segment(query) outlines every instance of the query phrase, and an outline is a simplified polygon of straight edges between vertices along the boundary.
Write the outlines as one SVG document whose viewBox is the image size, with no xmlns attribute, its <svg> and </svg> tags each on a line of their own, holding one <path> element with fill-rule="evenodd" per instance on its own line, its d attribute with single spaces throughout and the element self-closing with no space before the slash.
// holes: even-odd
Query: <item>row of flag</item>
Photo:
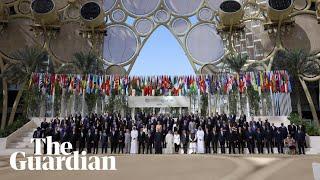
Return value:
<svg viewBox="0 0 320 180">
<path fill-rule="evenodd" d="M 289 76 L 287 71 L 281 71 L 255 72 L 248 72 L 238 75 L 226 73 L 222 73 L 209 75 L 172 76 L 165 75 L 159 76 L 128 76 L 106 75 L 100 75 L 90 74 L 86 75 L 72 74 L 59 74 L 37 73 L 33 73 L 28 87 L 37 87 L 44 94 L 54 94 L 57 89 L 60 90 L 64 89 L 72 93 L 78 94 L 80 95 L 84 93 L 89 94 L 94 93 L 109 96 L 112 94 L 118 95 L 137 96 L 183 96 L 205 94 L 227 94 L 233 91 L 238 91 L 241 93 L 245 93 L 247 88 L 251 86 L 260 93 L 266 92 L 283 93 L 290 93 L 292 90 Z"/>
</svg>

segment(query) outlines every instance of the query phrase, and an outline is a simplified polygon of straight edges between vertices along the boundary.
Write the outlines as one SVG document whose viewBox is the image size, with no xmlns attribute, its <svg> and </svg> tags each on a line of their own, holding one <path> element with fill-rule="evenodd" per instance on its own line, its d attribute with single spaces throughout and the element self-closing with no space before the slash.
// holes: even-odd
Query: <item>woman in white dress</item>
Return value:
<svg viewBox="0 0 320 180">
<path fill-rule="evenodd" d="M 205 154 L 204 141 L 204 132 L 201 127 L 201 125 L 198 129 L 197 134 L 196 132 L 197 140 L 197 153 L 203 154 L 204 152 Z"/>
<path fill-rule="evenodd" d="M 172 133 L 173 132 L 169 130 L 169 131 L 165 138 L 166 146 L 166 148 L 165 153 L 168 154 L 173 154 L 174 138 Z"/>
<path fill-rule="evenodd" d="M 137 140 L 138 136 L 138 131 L 137 131 L 135 126 L 134 126 L 132 131 L 131 132 L 131 143 L 130 150 L 130 154 L 137 154 L 138 152 L 138 138 Z"/>
<path fill-rule="evenodd" d="M 180 136 L 176 130 L 174 133 L 174 141 L 175 153 L 179 153 L 180 143 Z"/>
</svg>

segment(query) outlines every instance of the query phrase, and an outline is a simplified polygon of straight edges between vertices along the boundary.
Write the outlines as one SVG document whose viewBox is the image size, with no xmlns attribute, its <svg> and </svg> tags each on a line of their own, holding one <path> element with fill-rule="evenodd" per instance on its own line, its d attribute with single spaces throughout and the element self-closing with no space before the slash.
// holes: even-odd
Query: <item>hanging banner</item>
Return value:
<svg viewBox="0 0 320 180">
<path fill-rule="evenodd" d="M 190 98 L 186 96 L 139 96 L 133 97 L 135 96 L 129 96 L 128 99 L 128 104 L 130 108 L 147 108 L 151 107 L 156 108 L 178 107 L 189 107 L 190 105 Z"/>
</svg>

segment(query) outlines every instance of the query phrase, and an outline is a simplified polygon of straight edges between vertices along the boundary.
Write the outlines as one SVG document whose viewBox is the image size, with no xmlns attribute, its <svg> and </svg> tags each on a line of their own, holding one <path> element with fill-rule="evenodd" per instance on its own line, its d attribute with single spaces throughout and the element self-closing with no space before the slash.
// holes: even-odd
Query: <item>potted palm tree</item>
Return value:
<svg viewBox="0 0 320 180">
<path fill-rule="evenodd" d="M 293 85 L 292 91 L 293 97 L 297 98 L 297 104 L 296 104 L 298 112 L 300 119 L 302 119 L 301 98 L 302 90 L 304 93 L 308 101 L 312 114 L 315 125 L 319 128 L 319 119 L 317 115 L 316 109 L 309 91 L 305 82 L 301 77 L 307 75 L 316 75 L 320 74 L 320 70 L 319 66 L 320 65 L 316 66 L 317 60 L 315 59 L 302 49 L 296 49 L 292 50 L 287 51 L 283 50 L 278 51 L 275 56 L 273 62 L 273 69 L 276 70 L 283 70 L 283 69 L 287 70 L 291 78 Z"/>
<path fill-rule="evenodd" d="M 24 91 L 28 86 L 28 82 L 30 79 L 33 72 L 43 72 L 48 70 L 48 56 L 47 52 L 43 49 L 38 47 L 27 47 L 17 51 L 13 55 L 16 62 L 9 64 L 8 68 L 6 68 L 2 74 L 2 78 L 6 78 L 10 84 L 15 84 L 19 86 L 19 90 L 15 98 L 8 122 L 8 126 L 13 123 L 18 106 Z"/>
<path fill-rule="evenodd" d="M 224 61 L 232 71 L 233 71 L 237 74 L 238 78 L 242 72 L 242 70 L 248 59 L 248 55 L 246 54 L 232 54 L 230 55 L 225 57 Z M 242 109 L 242 96 L 238 90 L 238 95 L 239 99 L 240 109 Z M 231 95 L 235 96 L 235 93 L 231 93 Z M 235 98 L 230 98 L 233 99 Z"/>
<path fill-rule="evenodd" d="M 74 54 L 74 59 L 72 63 L 78 73 L 83 75 L 94 74 L 99 74 L 103 73 L 104 69 L 104 65 L 102 61 L 97 57 L 97 55 L 90 51 L 89 53 L 79 52 Z M 84 114 L 85 109 L 85 101 L 88 106 L 89 111 L 92 111 L 93 107 L 95 104 L 97 99 L 100 96 L 94 93 L 86 96 L 84 92 L 82 98 L 82 99 L 82 114 Z"/>
</svg>

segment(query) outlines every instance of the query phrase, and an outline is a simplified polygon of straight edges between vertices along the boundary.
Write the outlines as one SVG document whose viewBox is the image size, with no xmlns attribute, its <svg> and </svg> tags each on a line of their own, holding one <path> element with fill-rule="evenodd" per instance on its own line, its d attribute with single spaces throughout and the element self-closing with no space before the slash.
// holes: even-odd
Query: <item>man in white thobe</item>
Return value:
<svg viewBox="0 0 320 180">
<path fill-rule="evenodd" d="M 198 129 L 197 134 L 196 132 L 197 140 L 197 153 L 203 153 L 205 152 L 204 143 L 204 132 L 201 127 L 201 125 Z"/>
<path fill-rule="evenodd" d="M 137 154 L 138 152 L 138 131 L 137 131 L 135 126 L 134 126 L 132 131 L 131 132 L 131 143 L 130 150 L 130 154 Z"/>
<path fill-rule="evenodd" d="M 165 138 L 166 146 L 166 148 L 165 153 L 168 154 L 173 154 L 174 143 L 174 139 L 173 135 L 171 131 L 169 131 Z"/>
</svg>

